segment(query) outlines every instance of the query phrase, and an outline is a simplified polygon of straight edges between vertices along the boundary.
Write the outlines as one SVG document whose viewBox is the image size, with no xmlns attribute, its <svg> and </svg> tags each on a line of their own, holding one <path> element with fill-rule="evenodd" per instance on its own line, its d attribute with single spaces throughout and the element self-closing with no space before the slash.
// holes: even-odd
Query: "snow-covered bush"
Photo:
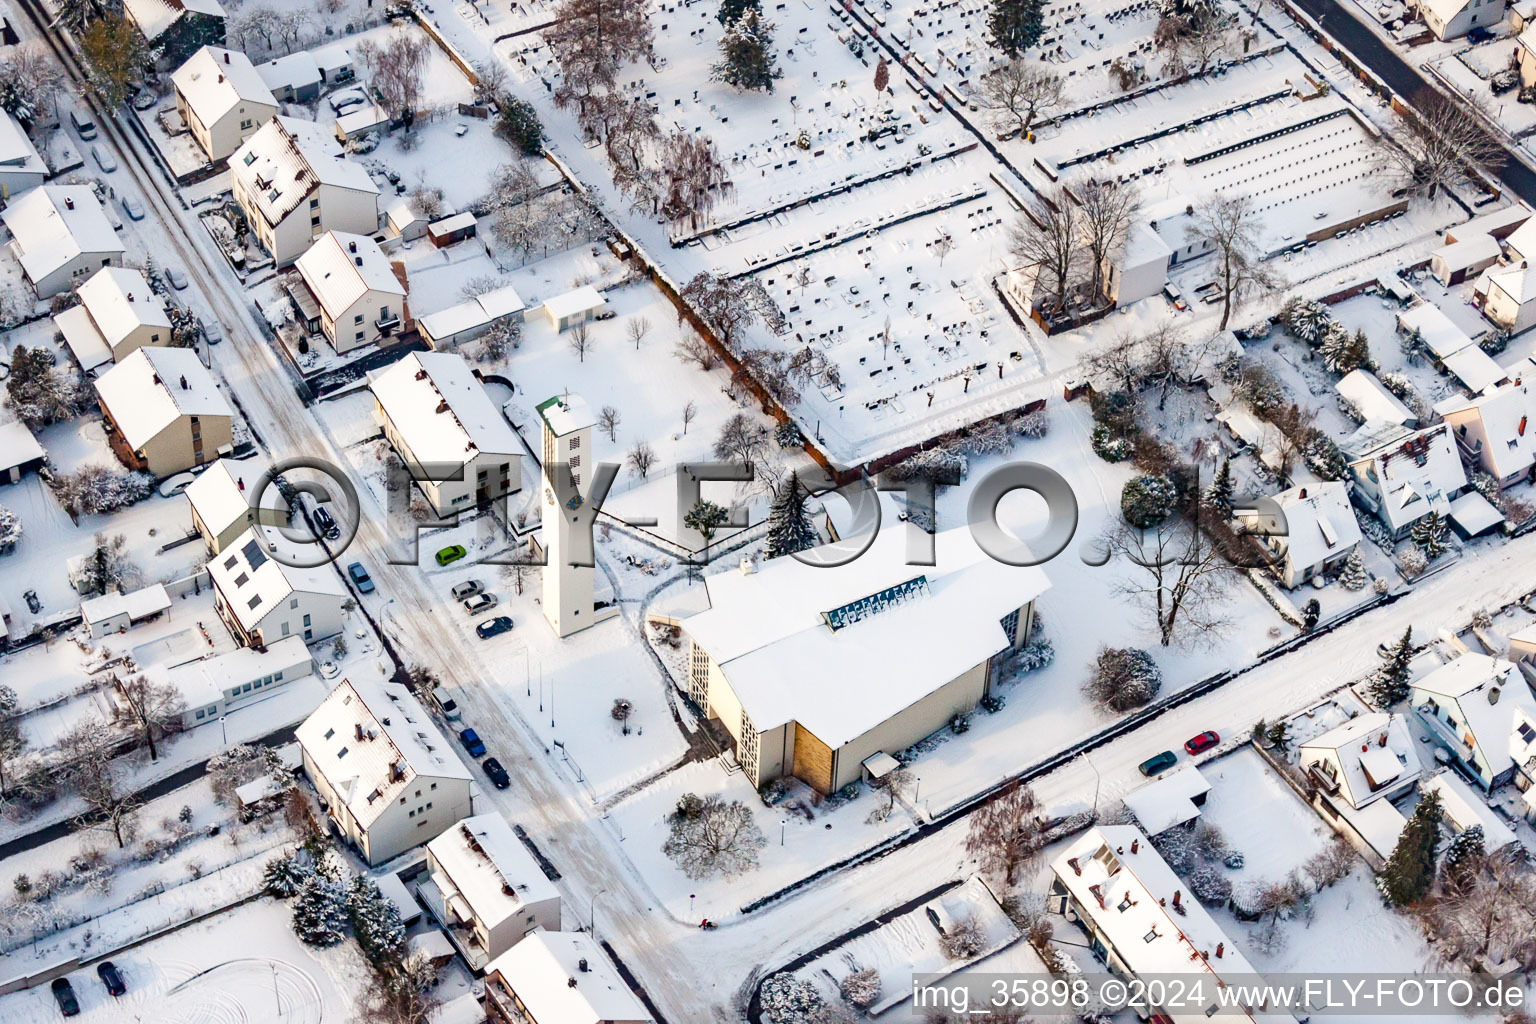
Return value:
<svg viewBox="0 0 1536 1024">
<path fill-rule="evenodd" d="M 21 520 L 14 512 L 4 506 L 0 506 L 0 554 L 11 550 L 19 540 L 22 535 L 23 527 Z"/>
<path fill-rule="evenodd" d="M 985 948 L 986 936 L 973 916 L 968 915 L 955 921 L 940 937 L 940 945 L 946 956 L 951 960 L 966 960 L 978 955 Z"/>
<path fill-rule="evenodd" d="M 1406 401 L 1413 397 L 1417 392 L 1411 380 L 1404 374 L 1393 371 L 1385 371 L 1378 374 L 1378 379 L 1387 390 L 1399 399 Z"/>
<path fill-rule="evenodd" d="M 1398 562 L 1402 569 L 1410 576 L 1416 576 L 1424 572 L 1428 565 L 1428 560 L 1425 554 L 1417 544 L 1408 544 L 1398 555 Z"/>
<path fill-rule="evenodd" d="M 965 455 L 944 446 L 939 446 L 916 453 L 884 471 L 885 475 L 896 481 L 921 478 L 931 479 L 938 483 L 946 483 L 951 480 L 963 479 L 968 472 L 969 464 Z"/>
<path fill-rule="evenodd" d="M 1123 713 L 1145 705 L 1157 695 L 1161 686 L 1161 673 L 1156 663 L 1146 651 L 1138 648 L 1113 648 L 1105 647 L 1100 650 L 1091 673 L 1083 688 L 1085 695 L 1102 710 Z"/>
<path fill-rule="evenodd" d="M 1015 660 L 1015 664 L 1021 672 L 1030 672 L 1046 667 L 1054 661 L 1055 653 L 1052 643 L 1044 638 L 1030 641 L 1018 650 Z"/>
<path fill-rule="evenodd" d="M 1384 550 L 1390 551 L 1393 545 L 1393 539 L 1391 533 L 1381 521 L 1372 515 L 1355 506 L 1353 510 L 1362 536 Z"/>
<path fill-rule="evenodd" d="M 1324 340 L 1330 325 L 1334 323 L 1333 317 L 1324 306 L 1313 300 L 1298 296 L 1292 296 L 1282 306 L 1278 315 L 1280 323 L 1298 339 L 1312 346 L 1317 346 Z"/>
<path fill-rule="evenodd" d="M 1042 408 L 1031 412 L 1023 413 L 1014 420 L 1013 427 L 1018 434 L 1026 438 L 1039 439 L 1048 436 L 1050 427 L 1050 417 L 1046 409 Z"/>
<path fill-rule="evenodd" d="M 1177 488 L 1170 478 L 1161 474 L 1144 474 L 1133 478 L 1125 484 L 1121 496 L 1121 511 L 1126 521 L 1137 528 L 1148 529 L 1155 527 L 1167 520 L 1174 511 L 1178 500 Z"/>
<path fill-rule="evenodd" d="M 760 993 L 760 1002 L 763 1020 L 770 1024 L 820 1024 L 827 1018 L 827 1007 L 821 995 L 811 983 L 797 980 L 793 975 L 781 973 L 772 977 L 763 986 Z"/>
<path fill-rule="evenodd" d="M 1106 425 L 1096 424 L 1092 431 L 1090 439 L 1092 449 L 1100 458 L 1109 463 L 1122 462 L 1130 456 L 1134 446 L 1126 439 L 1113 437 Z"/>
<path fill-rule="evenodd" d="M 123 469 L 87 464 L 73 473 L 56 476 L 53 485 L 58 500 L 65 509 L 76 515 L 93 515 L 110 513 L 131 505 L 149 496 L 153 487 L 153 479 L 148 473 L 132 472 Z"/>
<path fill-rule="evenodd" d="M 842 978 L 839 984 L 840 993 L 843 999 L 859 1009 L 866 1009 L 875 1003 L 881 995 L 881 979 L 878 971 L 872 968 L 854 970 Z"/>
<path fill-rule="evenodd" d="M 1211 905 L 1225 905 L 1232 895 L 1232 883 L 1221 870 L 1210 864 L 1202 864 L 1192 869 L 1185 877 L 1193 895 L 1203 903 Z"/>
</svg>

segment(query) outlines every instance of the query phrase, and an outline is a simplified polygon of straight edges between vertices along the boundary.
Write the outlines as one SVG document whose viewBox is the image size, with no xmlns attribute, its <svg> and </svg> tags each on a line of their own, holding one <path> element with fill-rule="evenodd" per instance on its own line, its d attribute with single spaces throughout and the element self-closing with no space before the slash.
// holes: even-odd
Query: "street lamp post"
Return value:
<svg viewBox="0 0 1536 1024">
<path fill-rule="evenodd" d="M 609 891 L 605 888 L 592 897 L 589 906 L 589 932 L 595 942 L 595 906 L 597 901 L 600 896 L 605 894 Z"/>
<path fill-rule="evenodd" d="M 785 845 L 785 832 L 787 824 L 787 818 L 785 819 L 781 819 L 781 847 Z"/>
</svg>

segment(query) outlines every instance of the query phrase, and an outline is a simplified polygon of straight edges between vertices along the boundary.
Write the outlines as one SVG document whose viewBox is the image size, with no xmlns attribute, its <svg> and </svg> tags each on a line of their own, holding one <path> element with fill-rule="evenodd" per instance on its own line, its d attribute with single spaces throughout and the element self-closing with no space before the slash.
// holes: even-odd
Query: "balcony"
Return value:
<svg viewBox="0 0 1536 1024">
<path fill-rule="evenodd" d="M 398 328 L 401 323 L 399 315 L 392 315 L 376 320 L 374 323 L 375 328 L 382 334 L 388 334 Z"/>
</svg>

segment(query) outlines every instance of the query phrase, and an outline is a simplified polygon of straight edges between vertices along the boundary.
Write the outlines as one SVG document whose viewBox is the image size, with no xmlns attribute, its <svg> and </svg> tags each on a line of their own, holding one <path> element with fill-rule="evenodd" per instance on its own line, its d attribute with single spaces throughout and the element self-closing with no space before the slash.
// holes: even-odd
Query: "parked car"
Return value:
<svg viewBox="0 0 1536 1024">
<path fill-rule="evenodd" d="M 347 566 L 347 573 L 361 594 L 374 592 L 375 586 L 369 574 L 360 562 L 354 562 Z"/>
<path fill-rule="evenodd" d="M 35 589 L 29 589 L 24 594 L 24 599 L 31 613 L 36 614 L 41 611 L 42 605 Z"/>
<path fill-rule="evenodd" d="M 509 775 L 505 769 L 494 756 L 483 761 L 482 768 L 487 776 L 498 789 L 505 789 L 509 787 L 510 783 Z"/>
<path fill-rule="evenodd" d="M 131 104 L 134 109 L 142 111 L 153 108 L 158 101 L 159 97 L 154 91 L 148 88 L 139 88 L 134 94 L 131 100 Z"/>
<path fill-rule="evenodd" d="M 361 89 L 350 88 L 338 92 L 328 99 L 328 103 L 336 115 L 340 116 L 352 108 L 366 104 L 368 99 Z"/>
<path fill-rule="evenodd" d="M 464 609 L 471 614 L 477 614 L 493 607 L 497 604 L 497 598 L 491 594 L 480 593 L 462 601 Z"/>
<path fill-rule="evenodd" d="M 479 580 L 471 579 L 455 585 L 451 590 L 451 594 L 454 599 L 462 601 L 483 592 L 483 586 Z"/>
<path fill-rule="evenodd" d="M 71 111 L 69 119 L 79 137 L 84 140 L 94 139 L 97 135 L 97 128 L 89 115 L 76 111 Z"/>
<path fill-rule="evenodd" d="M 464 557 L 468 553 L 462 545 L 450 545 L 438 551 L 435 556 L 436 561 L 439 566 L 445 566 Z"/>
<path fill-rule="evenodd" d="M 1469 30 L 1466 37 L 1469 43 L 1474 44 L 1479 44 L 1487 41 L 1492 38 L 1492 34 L 1486 26 L 1476 26 Z"/>
<path fill-rule="evenodd" d="M 323 506 L 318 506 L 315 511 L 314 516 L 315 523 L 325 538 L 333 540 L 340 536 L 340 529 L 327 509 Z"/>
<path fill-rule="evenodd" d="M 432 696 L 434 701 L 445 718 L 451 721 L 458 720 L 461 716 L 461 709 L 459 704 L 457 691 L 450 687 L 440 686 L 433 689 Z"/>
<path fill-rule="evenodd" d="M 478 758 L 484 756 L 486 752 L 485 745 L 473 728 L 465 728 L 459 734 L 460 741 L 471 756 Z"/>
<path fill-rule="evenodd" d="M 1196 755 L 1215 746 L 1220 740 L 1219 734 L 1215 731 L 1209 729 L 1186 741 L 1183 747 L 1189 755 Z"/>
<path fill-rule="evenodd" d="M 108 150 L 99 144 L 92 147 L 92 155 L 94 160 L 102 170 L 107 173 L 115 172 L 118 167 L 116 160 Z"/>
<path fill-rule="evenodd" d="M 178 268 L 167 266 L 164 270 L 164 275 L 169 284 L 177 290 L 185 290 L 188 286 L 189 282 L 185 276 Z"/>
<path fill-rule="evenodd" d="M 121 204 L 124 211 L 130 219 L 136 221 L 143 220 L 146 214 L 145 208 L 137 198 L 125 195 L 121 199 Z"/>
<path fill-rule="evenodd" d="M 77 1016 L 80 1012 L 79 1003 L 71 985 L 67 978 L 57 978 L 51 984 L 51 990 L 57 1004 L 63 1016 L 68 1017 Z"/>
<path fill-rule="evenodd" d="M 96 967 L 98 975 L 110 994 L 115 997 L 119 997 L 125 994 L 127 990 L 126 985 L 120 973 L 111 961 L 104 961 Z"/>
<path fill-rule="evenodd" d="M 498 616 L 481 622 L 476 627 L 476 634 L 482 639 L 489 639 L 513 629 L 513 620 L 508 616 Z"/>
<path fill-rule="evenodd" d="M 203 336 L 208 345 L 216 344 L 223 340 L 223 334 L 221 326 L 217 321 L 207 317 L 199 317 L 198 323 L 202 331 Z"/>
<path fill-rule="evenodd" d="M 1171 751 L 1164 751 L 1144 761 L 1137 766 L 1143 776 L 1150 777 L 1155 775 L 1174 765 L 1177 761 L 1177 756 Z"/>
</svg>

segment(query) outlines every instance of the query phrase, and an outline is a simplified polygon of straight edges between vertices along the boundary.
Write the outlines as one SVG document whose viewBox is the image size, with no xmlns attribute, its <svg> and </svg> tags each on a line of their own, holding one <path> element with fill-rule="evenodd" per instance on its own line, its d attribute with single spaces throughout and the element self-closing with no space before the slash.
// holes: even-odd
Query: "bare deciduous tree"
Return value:
<svg viewBox="0 0 1536 1024">
<path fill-rule="evenodd" d="M 1218 330 L 1226 330 L 1233 312 L 1245 297 L 1255 289 L 1280 287 L 1279 277 L 1264 265 L 1258 234 L 1260 217 L 1251 197 L 1245 194 L 1212 195 L 1196 207 L 1193 220 L 1187 230 L 1190 240 L 1213 251 L 1216 259 L 1217 283 L 1222 300 L 1223 313 Z"/>
<path fill-rule="evenodd" d="M 711 140 L 706 136 L 677 131 L 667 138 L 664 148 L 662 169 L 663 186 L 658 199 L 660 213 L 676 225 L 686 221 L 691 229 L 696 229 L 720 200 L 730 198 L 734 193 L 734 186 L 724 163 L 719 156 Z"/>
<path fill-rule="evenodd" d="M 668 817 L 669 835 L 662 849 L 689 878 L 702 878 L 717 874 L 731 877 L 756 867 L 758 851 L 767 844 L 749 809 L 740 801 L 724 802 L 720 797 L 712 795 L 702 798 L 690 793 L 679 800 L 677 807 Z"/>
<path fill-rule="evenodd" d="M 674 347 L 674 352 L 683 362 L 692 364 L 703 371 L 710 371 L 719 363 L 719 356 L 706 340 L 694 333 L 688 332 L 680 336 Z M 685 418 L 685 433 L 687 423 Z"/>
<path fill-rule="evenodd" d="M 640 439 L 630 448 L 626 456 L 626 461 L 632 472 L 645 479 L 657 460 L 656 451 L 646 442 Z"/>
<path fill-rule="evenodd" d="M 562 70 L 561 82 L 554 93 L 556 102 L 563 106 L 575 99 L 583 109 L 594 91 L 613 91 L 617 83 L 618 70 L 625 62 L 648 56 L 652 48 L 653 35 L 644 0 L 560 0 L 554 11 L 553 23 L 542 32 Z"/>
<path fill-rule="evenodd" d="M 147 748 L 152 761 L 158 758 L 156 739 L 181 730 L 186 703 L 179 690 L 170 683 L 156 681 L 140 673 L 118 681 L 118 692 L 124 703 L 127 717 Z"/>
<path fill-rule="evenodd" d="M 1044 838 L 1036 817 L 1038 802 L 1029 786 L 1015 783 L 991 798 L 971 814 L 969 830 L 966 842 L 966 853 L 977 861 L 981 871 L 1001 876 L 1007 885 L 1012 885 L 1020 868 L 1033 863 L 1044 847 Z"/>
<path fill-rule="evenodd" d="M 685 404 L 682 411 L 683 431 L 685 436 L 690 424 L 697 414 L 697 406 L 695 400 L 689 399 Z"/>
<path fill-rule="evenodd" d="M 573 351 L 578 354 L 579 362 L 584 362 L 585 356 L 591 349 L 593 340 L 590 326 L 584 322 L 578 324 L 571 328 L 567 335 L 568 343 Z"/>
<path fill-rule="evenodd" d="M 430 44 L 424 34 L 403 29 L 396 32 L 382 45 L 365 37 L 354 46 L 354 56 L 368 70 L 371 84 L 379 96 L 382 104 L 392 116 L 411 121 L 421 97 L 423 73 L 430 53 Z"/>
<path fill-rule="evenodd" d="M 1503 147 L 1474 112 L 1464 108 L 1461 103 L 1481 103 L 1480 97 L 1459 97 L 1454 101 L 1427 87 L 1414 96 L 1410 105 L 1399 110 L 1396 133 L 1381 136 L 1377 148 L 1377 165 L 1397 189 L 1433 200 L 1441 188 L 1457 187 L 1478 172 L 1495 172 L 1508 157 Z"/>
<path fill-rule="evenodd" d="M 1096 299 L 1104 294 L 1104 275 L 1110 259 L 1124 243 L 1131 219 L 1140 201 L 1139 193 L 1134 186 L 1125 185 L 1109 179 L 1091 178 L 1073 186 L 1072 190 L 1080 204 L 1083 242 L 1087 250 L 1091 292 Z"/>
<path fill-rule="evenodd" d="M 1065 81 L 1060 75 L 1036 62 L 1013 57 L 982 79 L 981 95 L 995 127 L 1001 132 L 1022 135 L 1028 132 L 1038 120 L 1051 117 L 1066 104 Z"/>
<path fill-rule="evenodd" d="M 1044 290 L 1047 310 L 1056 311 L 1064 309 L 1083 257 L 1081 213 L 1075 202 L 1058 186 L 1021 212 L 1010 239 L 1010 251 L 1021 267 L 1032 268 L 1036 274 L 1036 291 Z"/>
<path fill-rule="evenodd" d="M 724 460 L 734 460 L 752 466 L 763 457 L 771 438 L 770 430 L 742 413 L 733 414 L 723 425 L 714 445 L 715 457 Z"/>
<path fill-rule="evenodd" d="M 680 290 L 681 296 L 716 334 L 724 345 L 733 352 L 737 351 L 746 331 L 758 316 L 752 298 L 742 282 L 701 271 Z"/>
<path fill-rule="evenodd" d="M 622 419 L 620 412 L 613 405 L 604 405 L 599 412 L 597 423 L 599 429 L 608 434 L 611 442 L 616 441 L 616 430 Z"/>
<path fill-rule="evenodd" d="M 1107 550 L 1127 563 L 1130 571 L 1117 583 L 1119 592 L 1137 602 L 1147 604 L 1163 647 L 1178 641 L 1193 641 L 1214 635 L 1227 621 L 1222 599 L 1234 570 L 1197 529 L 1176 517 L 1145 531 L 1121 522 L 1111 527 L 1104 540 Z"/>
<path fill-rule="evenodd" d="M 628 318 L 625 328 L 627 336 L 634 344 L 637 351 L 651 328 L 651 323 L 648 318 L 642 315 L 636 315 Z"/>
</svg>

